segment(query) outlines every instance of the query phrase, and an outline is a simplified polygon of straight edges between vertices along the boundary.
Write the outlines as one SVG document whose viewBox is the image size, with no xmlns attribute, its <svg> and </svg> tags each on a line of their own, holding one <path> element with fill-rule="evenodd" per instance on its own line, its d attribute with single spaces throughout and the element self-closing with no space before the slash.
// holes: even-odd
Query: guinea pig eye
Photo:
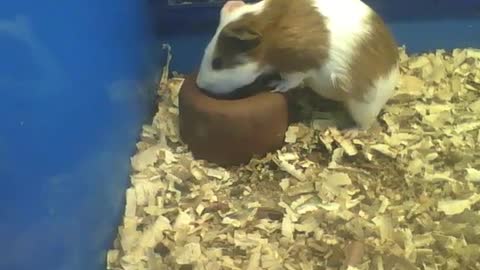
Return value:
<svg viewBox="0 0 480 270">
<path fill-rule="evenodd" d="M 215 69 L 220 69 L 222 66 L 222 62 L 220 57 L 216 57 L 218 58 L 213 59 L 212 64 L 212 68 Z"/>
</svg>

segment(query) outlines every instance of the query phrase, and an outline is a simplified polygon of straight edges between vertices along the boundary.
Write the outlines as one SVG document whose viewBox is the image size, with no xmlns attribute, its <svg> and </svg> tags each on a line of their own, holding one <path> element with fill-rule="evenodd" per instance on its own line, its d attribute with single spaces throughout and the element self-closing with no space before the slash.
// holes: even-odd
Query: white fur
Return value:
<svg viewBox="0 0 480 270">
<path fill-rule="evenodd" d="M 367 101 L 362 101 L 351 99 L 347 100 L 346 105 L 353 119 L 361 129 L 368 129 L 371 124 L 373 123 L 383 107 L 393 95 L 399 75 L 399 71 L 398 66 L 394 66 L 389 73 L 377 80 L 372 88 L 367 91 Z"/>
<path fill-rule="evenodd" d="M 349 64 L 360 40 L 367 36 L 371 30 L 371 27 L 366 20 L 369 15 L 373 12 L 369 7 L 359 0 L 315 0 L 315 6 L 320 13 L 326 18 L 326 26 L 330 33 L 330 42 L 329 57 L 324 66 L 317 70 L 312 70 L 310 73 L 312 87 L 320 93 L 324 90 L 325 97 L 334 99 L 339 95 L 331 91 L 342 89 L 345 91 L 349 91 L 351 87 L 351 83 L 348 71 Z"/>
<path fill-rule="evenodd" d="M 261 69 L 257 63 L 251 59 L 245 59 L 245 63 L 229 69 L 213 70 L 212 65 L 214 49 L 216 45 L 219 35 L 224 26 L 229 23 L 236 20 L 245 14 L 250 13 L 259 14 L 263 9 L 264 5 L 263 1 L 253 4 L 247 4 L 235 9 L 231 12 L 221 12 L 221 18 L 215 34 L 207 46 L 204 52 L 196 82 L 199 87 L 209 92 L 217 94 L 225 94 L 252 83 L 255 79 L 266 71 L 265 69 Z"/>
<path fill-rule="evenodd" d="M 343 91 L 348 92 L 352 91 L 351 80 L 348 68 L 353 55 L 356 51 L 361 40 L 369 35 L 372 30 L 366 19 L 372 14 L 373 10 L 360 0 L 315 0 L 315 6 L 320 13 L 326 18 L 326 26 L 330 33 L 330 41 L 329 56 L 324 66 L 320 68 L 307 73 L 305 83 L 309 86 L 316 92 L 326 98 L 339 101 L 341 96 L 337 91 Z M 391 67 L 393 68 L 389 73 L 375 81 L 372 89 L 368 89 L 366 98 L 367 102 L 356 101 L 352 99 L 345 102 L 354 120 L 360 127 L 365 129 L 369 127 L 388 100 L 393 94 L 398 77 L 398 67 Z"/>
</svg>

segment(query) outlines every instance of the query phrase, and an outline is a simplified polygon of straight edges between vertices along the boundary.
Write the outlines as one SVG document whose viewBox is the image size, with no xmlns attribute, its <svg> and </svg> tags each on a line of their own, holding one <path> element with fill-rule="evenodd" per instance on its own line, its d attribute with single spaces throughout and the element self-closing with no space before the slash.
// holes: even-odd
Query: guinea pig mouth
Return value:
<svg viewBox="0 0 480 270">
<path fill-rule="evenodd" d="M 272 90 L 271 87 L 268 86 L 270 82 L 280 79 L 280 75 L 276 73 L 266 73 L 268 74 L 263 74 L 259 76 L 251 83 L 235 90 L 227 94 L 217 94 L 209 93 L 206 91 L 201 89 L 203 93 L 213 98 L 229 100 L 240 99 L 246 98 L 262 92 L 266 92 Z"/>
</svg>

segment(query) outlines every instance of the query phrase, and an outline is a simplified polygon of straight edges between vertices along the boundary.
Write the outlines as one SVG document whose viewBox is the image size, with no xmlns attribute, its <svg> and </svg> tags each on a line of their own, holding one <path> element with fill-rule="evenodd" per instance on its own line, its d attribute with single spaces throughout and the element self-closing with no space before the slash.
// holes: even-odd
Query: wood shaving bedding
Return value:
<svg viewBox="0 0 480 270">
<path fill-rule="evenodd" d="M 255 159 L 245 166 L 225 169 L 194 158 L 178 137 L 178 93 L 183 81 L 180 75 L 170 79 L 164 74 L 157 93 L 162 97 L 152 124 L 144 126 L 137 153 L 132 157 L 131 185 L 126 192 L 125 214 L 112 249 L 107 256 L 107 269 L 116 270 L 198 269 L 203 270 L 235 269 L 302 270 L 325 269 L 480 269 L 480 91 L 480 49 L 456 49 L 449 53 L 443 50 L 419 55 L 407 55 L 404 48 L 400 48 L 402 75 L 398 90 L 381 114 L 379 128 L 349 139 L 343 137 L 337 128 L 328 125 L 339 120 L 337 111 L 321 112 L 301 92 L 298 96 L 299 111 L 305 116 L 302 121 L 291 125 L 286 134 L 286 146 L 260 160 Z"/>
</svg>

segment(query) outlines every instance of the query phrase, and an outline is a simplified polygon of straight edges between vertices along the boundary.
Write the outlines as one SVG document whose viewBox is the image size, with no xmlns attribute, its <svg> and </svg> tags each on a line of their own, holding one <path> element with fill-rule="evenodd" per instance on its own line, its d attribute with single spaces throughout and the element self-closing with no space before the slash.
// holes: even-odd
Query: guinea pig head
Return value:
<svg viewBox="0 0 480 270">
<path fill-rule="evenodd" d="M 254 82 L 264 72 L 258 61 L 252 57 L 252 51 L 258 49 L 262 42 L 262 35 L 259 28 L 258 19 L 256 15 L 261 11 L 262 6 L 258 4 L 246 4 L 240 1 L 229 1 L 223 7 L 221 11 L 220 22 L 214 35 L 205 49 L 196 81 L 197 85 L 205 91 L 215 94 L 228 94 L 238 89 Z"/>
</svg>

